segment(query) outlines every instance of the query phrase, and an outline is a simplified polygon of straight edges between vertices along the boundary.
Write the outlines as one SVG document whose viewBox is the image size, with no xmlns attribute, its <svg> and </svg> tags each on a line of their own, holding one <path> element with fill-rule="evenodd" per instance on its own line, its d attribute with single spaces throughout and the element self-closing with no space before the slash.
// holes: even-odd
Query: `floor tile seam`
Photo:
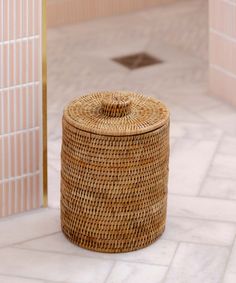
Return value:
<svg viewBox="0 0 236 283">
<path fill-rule="evenodd" d="M 236 227 L 236 222 L 231 222 L 216 220 L 205 219 L 201 219 L 193 218 L 186 216 L 178 216 L 170 215 L 167 217 L 172 218 L 179 218 L 187 220 L 195 220 L 205 222 L 213 222 L 221 224 L 230 224 Z"/>
<path fill-rule="evenodd" d="M 172 266 L 175 258 L 177 254 L 177 250 L 178 251 L 180 247 L 180 243 L 177 243 L 177 244 L 176 248 L 172 257 L 169 265 L 168 266 L 167 270 L 163 279 L 161 282 L 162 283 L 164 283 L 166 280 Z"/>
<path fill-rule="evenodd" d="M 131 263 L 147 265 L 155 266 L 166 267 L 168 266 L 168 264 L 164 264 L 156 263 L 150 261 L 138 260 L 127 260 L 120 258 L 108 258 L 96 255 L 83 255 L 79 254 L 62 252 L 50 250 L 42 250 L 34 248 L 23 247 L 17 246 L 12 247 L 12 248 L 20 250 L 35 252 L 46 254 L 46 253 L 53 254 L 61 255 L 66 256 L 71 256 L 76 258 L 80 258 L 93 259 L 104 261 L 117 262 Z M 170 242 L 178 244 L 177 243 L 176 241 L 168 240 Z"/>
<path fill-rule="evenodd" d="M 168 195 L 172 196 L 176 196 L 190 198 L 203 199 L 220 201 L 225 202 L 236 202 L 236 199 L 228 198 L 224 198 L 208 196 L 192 194 L 187 194 L 173 193 L 169 192 Z M 236 181 L 236 180 L 232 179 L 230 180 L 232 181 Z M 209 175 L 209 177 L 215 177 L 210 175 Z"/>
<path fill-rule="evenodd" d="M 222 275 L 220 283 L 222 280 L 222 283 L 224 279 L 227 272 L 231 257 L 233 250 L 234 245 L 236 245 L 236 235 L 235 235 L 232 247 L 230 252 L 229 253 L 227 260 L 224 267 L 224 271 Z M 236 272 L 235 273 L 236 275 Z"/>
<path fill-rule="evenodd" d="M 236 175 L 235 178 L 233 177 L 228 177 L 230 178 L 222 176 L 221 176 L 217 174 L 211 173 L 210 172 L 208 176 L 214 178 L 220 178 L 227 179 L 232 181 L 236 181 Z"/>
<path fill-rule="evenodd" d="M 64 281 L 60 281 L 46 280 L 41 278 L 35 277 L 31 277 L 18 275 L 14 275 L 7 273 L 1 273 L 0 271 L 0 276 L 2 276 L 8 278 L 13 278 L 17 279 L 18 278 L 28 280 L 34 280 L 44 283 L 65 283 Z"/>
<path fill-rule="evenodd" d="M 0 250 L 2 249 L 14 247 L 17 245 L 21 245 L 28 242 L 41 239 L 44 238 L 54 235 L 61 233 L 61 231 L 56 231 L 58 232 L 48 233 L 50 234 L 45 234 L 41 236 L 30 238 L 26 240 L 18 242 L 15 242 L 10 244 L 4 245 L 0 245 Z"/>
<path fill-rule="evenodd" d="M 223 220 L 216 219 L 210 218 L 193 217 L 187 216 L 183 216 L 171 214 L 169 211 L 168 216 L 169 217 L 183 218 L 183 217 L 190 220 L 195 220 L 193 219 L 198 220 L 205 221 L 214 222 L 223 223 L 236 225 L 236 219 L 235 221 Z"/>
<path fill-rule="evenodd" d="M 112 265 L 108 273 L 107 274 L 105 280 L 104 278 L 104 283 L 107 283 L 109 279 L 110 276 L 115 268 L 117 262 L 115 260 L 112 264 Z"/>
<path fill-rule="evenodd" d="M 205 172 L 204 176 L 201 181 L 197 194 L 199 196 L 200 196 L 203 189 L 203 187 L 207 178 L 207 177 L 209 174 L 212 168 L 214 160 L 215 160 L 218 150 L 223 139 L 224 134 L 222 132 L 217 142 L 213 155 L 212 155 L 206 171 Z"/>
</svg>

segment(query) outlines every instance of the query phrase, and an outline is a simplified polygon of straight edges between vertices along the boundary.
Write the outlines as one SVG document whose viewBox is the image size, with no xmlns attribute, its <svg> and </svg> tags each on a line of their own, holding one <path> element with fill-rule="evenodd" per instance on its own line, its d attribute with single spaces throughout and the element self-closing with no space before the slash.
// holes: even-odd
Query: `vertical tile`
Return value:
<svg viewBox="0 0 236 283">
<path fill-rule="evenodd" d="M 16 24 L 16 37 L 15 35 L 16 39 L 17 39 L 21 37 L 21 22 L 22 24 L 21 17 L 22 19 L 21 10 L 21 0 L 16 0 L 15 3 L 15 10 L 16 22 L 15 20 Z"/>
<path fill-rule="evenodd" d="M 22 19 L 21 17 L 22 25 L 22 35 L 20 36 L 25 37 L 27 37 L 28 36 L 27 31 L 27 19 L 29 11 L 28 10 L 28 0 L 22 0 Z"/>
<path fill-rule="evenodd" d="M 235 38 L 236 40 L 236 7 L 235 2 L 218 0 L 218 1 L 211 0 L 209 5 L 210 9 L 209 13 L 210 15 L 210 61 L 211 65 L 210 72 L 210 88 L 213 94 L 222 98 L 232 104 L 236 106 L 236 100 L 234 90 L 236 83 L 236 64 L 234 59 L 236 51 Z"/>
<path fill-rule="evenodd" d="M 33 137 L 33 131 L 31 131 L 27 134 L 29 135 L 28 140 L 29 138 L 28 154 L 29 155 L 28 162 L 29 162 L 28 167 L 28 171 L 32 173 L 34 172 L 34 165 L 35 159 L 32 157 L 34 157 L 33 154 L 33 146 L 34 148 L 33 142 L 34 144 Z"/>
<path fill-rule="evenodd" d="M 9 51 L 8 44 L 4 44 L 3 47 L 3 71 L 2 75 L 3 79 L 2 84 L 0 87 L 2 88 L 6 88 L 8 85 L 8 76 L 9 68 L 8 59 L 8 55 Z"/>
<path fill-rule="evenodd" d="M 40 135 L 40 130 L 36 130 L 35 133 L 35 139 L 34 141 L 35 145 L 34 158 L 35 162 L 34 163 L 36 166 L 35 170 L 38 171 L 40 168 L 39 164 L 40 160 L 40 139 L 41 133 Z"/>
<path fill-rule="evenodd" d="M 4 39 L 3 26 L 3 25 L 1 21 L 3 20 L 3 12 L 4 14 L 3 9 L 3 1 L 5 0 L 0 0 L 0 41 L 1 43 Z"/>
<path fill-rule="evenodd" d="M 4 184 L 0 183 L 0 217 L 3 217 L 3 185 Z"/>
<path fill-rule="evenodd" d="M 33 14 L 34 18 L 34 24 L 33 22 L 34 30 L 34 34 L 40 34 L 41 24 L 42 7 L 42 1 L 32 0 L 34 9 L 34 16 Z"/>
<path fill-rule="evenodd" d="M 224 72 L 224 69 L 215 68 L 214 66 L 210 66 L 210 72 L 209 70 L 210 80 L 209 82 L 210 86 L 211 94 L 221 98 L 222 99 L 229 102 L 230 103 L 235 106 L 236 106 L 236 98 L 234 90 L 235 90 L 236 86 L 236 77 Z M 234 134 L 236 133 L 236 125 L 232 123 L 227 123 L 227 116 L 231 116 L 230 115 L 230 110 L 228 115 L 227 114 L 226 116 L 224 112 L 224 117 L 222 117 L 221 112 L 218 111 L 218 118 L 216 114 L 213 120 L 210 122 L 216 123 L 221 127 L 223 127 L 227 133 Z M 222 106 L 218 105 L 220 106 L 215 108 L 219 109 L 217 108 L 226 108 L 225 106 L 221 105 Z M 234 119 L 235 114 L 228 120 L 232 121 L 232 119 Z M 205 116 L 204 112 L 200 113 Z M 208 119 L 208 117 L 205 118 Z"/>
<path fill-rule="evenodd" d="M 27 53 L 27 41 L 25 40 L 21 42 L 22 46 L 21 52 L 22 60 L 22 64 L 21 69 L 22 81 L 20 81 L 24 84 L 27 83 L 27 77 L 28 71 L 27 58 L 28 54 Z"/>
<path fill-rule="evenodd" d="M 9 204 L 9 216 L 11 213 L 15 213 L 15 183 L 14 181 L 10 181 L 9 184 L 9 188 L 10 186 L 9 191 L 10 195 Z"/>
<path fill-rule="evenodd" d="M 4 215 L 7 216 L 9 215 L 9 208 L 10 210 L 9 203 L 9 194 L 10 184 L 11 183 L 7 182 L 4 185 L 4 197 L 5 195 L 4 202 Z"/>
<path fill-rule="evenodd" d="M 33 31 L 34 19 L 35 21 L 34 17 L 33 12 L 34 14 L 34 5 L 33 7 L 34 3 L 34 0 L 28 0 L 28 36 L 32 36 L 33 35 Z"/>
<path fill-rule="evenodd" d="M 17 176 L 16 175 L 15 168 L 14 164 L 16 163 L 16 153 L 15 148 L 16 150 L 15 140 L 16 142 L 15 137 L 15 135 L 12 135 L 9 140 L 10 141 L 9 145 L 9 149 L 11 153 L 10 155 L 11 161 L 10 159 L 11 175 L 10 173 L 11 177 Z"/>
<path fill-rule="evenodd" d="M 22 137 L 21 139 L 22 135 L 21 134 L 17 134 L 16 137 L 16 151 L 17 165 L 17 169 L 16 176 L 20 176 L 22 173 L 22 168 L 21 164 L 23 163 L 22 158 L 23 160 L 22 149 L 21 145 L 22 143 Z"/>
<path fill-rule="evenodd" d="M 4 152 L 0 155 L 3 156 L 4 156 L 4 178 L 6 179 L 10 177 L 9 170 L 9 146 L 8 139 L 9 141 L 9 136 L 4 136 L 3 138 L 4 148 Z"/>
<path fill-rule="evenodd" d="M 21 43 L 19 42 L 15 42 L 15 71 L 14 69 L 15 77 L 15 85 L 19 85 L 21 83 L 20 79 L 21 75 L 21 50 L 20 46 L 21 48 Z"/>
<path fill-rule="evenodd" d="M 24 211 L 27 211 L 28 207 L 28 193 L 29 195 L 28 189 L 29 191 L 28 184 L 28 177 L 25 177 L 22 179 L 23 183 L 23 207 Z"/>
<path fill-rule="evenodd" d="M 0 180 L 2 180 L 4 175 L 3 170 L 4 163 L 4 159 L 2 158 L 0 158 Z M 2 147 L 3 149 L 3 138 L 0 137 L 0 152 L 2 153 L 3 152 Z"/>
<path fill-rule="evenodd" d="M 35 203 L 36 207 L 40 207 L 42 202 L 41 195 L 40 179 L 40 175 L 38 174 L 34 176 L 35 180 Z"/>
<path fill-rule="evenodd" d="M 15 39 L 14 38 L 14 25 L 15 27 L 14 18 L 14 10 L 15 12 L 14 0 L 9 0 L 9 40 Z"/>
<path fill-rule="evenodd" d="M 22 206 L 22 188 L 21 190 L 22 184 L 21 179 L 17 179 L 16 181 L 17 193 L 17 211 L 18 213 L 23 211 Z"/>
<path fill-rule="evenodd" d="M 4 34 L 4 41 L 10 40 L 9 39 L 9 13 L 8 15 L 9 7 L 9 0 L 4 0 L 3 3 L 3 18 Z"/>
<path fill-rule="evenodd" d="M 40 65 L 41 52 L 40 40 L 37 38 L 35 38 L 34 41 L 34 46 L 33 50 L 34 54 L 34 81 L 39 81 L 40 77 L 41 67 Z"/>
<path fill-rule="evenodd" d="M 14 86 L 15 82 L 14 81 L 14 72 L 15 68 L 14 61 L 14 44 L 9 44 L 9 86 Z"/>
</svg>

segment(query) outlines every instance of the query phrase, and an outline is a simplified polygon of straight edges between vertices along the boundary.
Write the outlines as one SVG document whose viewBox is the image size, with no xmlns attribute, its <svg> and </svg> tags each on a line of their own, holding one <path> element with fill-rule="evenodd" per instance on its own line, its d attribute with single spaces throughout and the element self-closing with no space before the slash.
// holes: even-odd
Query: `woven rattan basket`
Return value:
<svg viewBox="0 0 236 283">
<path fill-rule="evenodd" d="M 79 246 L 96 251 L 109 252 L 126 252 L 145 247 L 157 239 L 164 232 L 166 216 L 169 149 L 169 113 L 167 109 L 161 102 L 149 97 L 134 93 L 122 92 L 104 92 L 83 96 L 69 104 L 64 110 L 63 121 L 63 131 L 61 181 L 61 220 L 62 230 L 68 239 Z"/>
</svg>

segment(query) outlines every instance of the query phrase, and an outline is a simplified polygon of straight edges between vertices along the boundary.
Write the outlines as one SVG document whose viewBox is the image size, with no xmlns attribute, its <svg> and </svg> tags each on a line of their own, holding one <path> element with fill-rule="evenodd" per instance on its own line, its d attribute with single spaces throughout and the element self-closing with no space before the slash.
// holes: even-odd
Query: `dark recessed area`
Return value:
<svg viewBox="0 0 236 283">
<path fill-rule="evenodd" d="M 158 58 L 152 56 L 144 52 L 140 52 L 142 53 L 133 54 L 125 56 L 114 58 L 112 60 L 132 70 L 136 69 L 153 65 L 162 63 L 163 61 Z"/>
</svg>

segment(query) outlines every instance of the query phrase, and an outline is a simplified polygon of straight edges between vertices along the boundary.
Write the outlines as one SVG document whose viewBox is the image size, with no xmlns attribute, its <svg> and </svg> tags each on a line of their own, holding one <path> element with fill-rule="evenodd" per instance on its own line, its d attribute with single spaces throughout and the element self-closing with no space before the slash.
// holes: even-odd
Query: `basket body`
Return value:
<svg viewBox="0 0 236 283">
<path fill-rule="evenodd" d="M 102 252 L 126 252 L 142 248 L 154 242 L 164 231 L 166 218 L 169 148 L 169 120 L 161 127 L 153 131 L 137 135 L 121 136 L 100 135 L 84 131 L 72 125 L 63 117 L 63 131 L 61 179 L 61 220 L 62 230 L 68 239 L 79 246 L 92 250 Z"/>
</svg>

